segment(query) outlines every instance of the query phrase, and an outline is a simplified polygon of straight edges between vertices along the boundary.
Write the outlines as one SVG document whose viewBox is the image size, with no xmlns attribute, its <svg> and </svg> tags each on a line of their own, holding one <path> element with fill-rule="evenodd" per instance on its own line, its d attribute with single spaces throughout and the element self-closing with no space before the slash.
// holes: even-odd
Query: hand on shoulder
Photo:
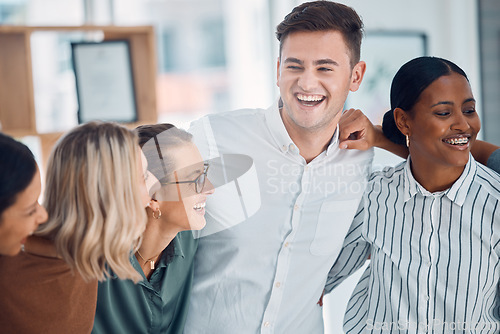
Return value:
<svg viewBox="0 0 500 334">
<path fill-rule="evenodd" d="M 380 125 L 373 125 L 366 115 L 365 116 L 361 110 L 352 108 L 344 112 L 339 122 L 339 147 L 342 149 L 350 149 L 367 150 L 373 147 L 379 147 L 381 140 L 386 137 L 384 136 Z"/>
</svg>

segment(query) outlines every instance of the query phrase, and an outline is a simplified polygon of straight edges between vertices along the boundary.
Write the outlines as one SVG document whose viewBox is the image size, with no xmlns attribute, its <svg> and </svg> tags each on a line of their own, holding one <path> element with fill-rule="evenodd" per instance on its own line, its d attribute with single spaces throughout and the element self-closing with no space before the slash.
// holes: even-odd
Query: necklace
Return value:
<svg viewBox="0 0 500 334">
<path fill-rule="evenodd" d="M 147 260 L 143 258 L 143 257 L 140 253 L 138 249 L 136 253 L 140 256 L 139 257 L 144 261 L 145 265 L 148 262 L 150 262 L 150 266 L 151 270 L 155 269 L 155 261 L 151 259 L 153 259 L 157 258 L 160 253 L 154 256 Z"/>
</svg>

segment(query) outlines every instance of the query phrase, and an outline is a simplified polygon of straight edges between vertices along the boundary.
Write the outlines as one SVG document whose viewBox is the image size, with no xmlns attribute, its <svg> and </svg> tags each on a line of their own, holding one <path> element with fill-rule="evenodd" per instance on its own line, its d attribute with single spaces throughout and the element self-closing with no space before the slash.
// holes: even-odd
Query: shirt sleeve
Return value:
<svg viewBox="0 0 500 334">
<path fill-rule="evenodd" d="M 363 238 L 361 233 L 365 215 L 364 201 L 362 200 L 349 231 L 344 240 L 342 249 L 336 261 L 329 272 L 325 288 L 325 293 L 329 293 L 342 282 L 360 268 L 366 261 L 370 252 L 370 244 Z"/>
<path fill-rule="evenodd" d="M 497 149 L 492 153 L 488 159 L 487 164 L 488 167 L 492 169 L 498 173 L 500 173 L 500 149 Z"/>
</svg>

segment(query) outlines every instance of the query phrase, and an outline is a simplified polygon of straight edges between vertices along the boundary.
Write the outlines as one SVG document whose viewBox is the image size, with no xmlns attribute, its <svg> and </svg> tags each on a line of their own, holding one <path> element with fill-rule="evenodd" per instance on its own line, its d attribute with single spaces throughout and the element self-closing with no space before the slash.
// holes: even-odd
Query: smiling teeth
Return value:
<svg viewBox="0 0 500 334">
<path fill-rule="evenodd" d="M 313 102 L 321 101 L 323 98 L 323 96 L 315 96 L 303 95 L 299 94 L 298 93 L 297 98 L 302 101 Z"/>
<path fill-rule="evenodd" d="M 454 145 L 460 145 L 467 144 L 469 142 L 469 138 L 463 137 L 461 138 L 456 138 L 445 140 L 446 143 Z"/>
<path fill-rule="evenodd" d="M 206 203 L 198 203 L 200 204 L 196 204 L 194 207 L 195 210 L 201 210 L 205 208 Z"/>
</svg>

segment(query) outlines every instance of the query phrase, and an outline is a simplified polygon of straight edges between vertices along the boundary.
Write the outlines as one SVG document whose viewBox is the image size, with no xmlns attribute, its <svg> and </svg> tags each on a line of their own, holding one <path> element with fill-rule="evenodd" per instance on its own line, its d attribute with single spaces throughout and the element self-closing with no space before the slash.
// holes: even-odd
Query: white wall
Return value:
<svg viewBox="0 0 500 334">
<path fill-rule="evenodd" d="M 364 21 L 366 30 L 413 30 L 425 32 L 428 37 L 428 55 L 449 59 L 464 69 L 469 77 L 476 100 L 481 96 L 480 81 L 478 23 L 477 4 L 475 0 L 422 0 L 418 1 L 404 0 L 379 0 L 375 1 L 357 0 L 346 0 L 342 2 L 352 7 L 360 14 Z"/>
<path fill-rule="evenodd" d="M 273 30 L 269 25 L 269 8 L 266 0 L 225 0 L 225 19 L 227 27 L 226 34 L 226 53 L 228 61 L 228 69 L 230 83 L 231 109 L 254 107 L 266 108 L 271 104 L 274 97 L 269 74 L 274 71 L 273 62 L 269 61 L 271 57 L 271 46 L 269 42 L 269 32 Z"/>
</svg>

